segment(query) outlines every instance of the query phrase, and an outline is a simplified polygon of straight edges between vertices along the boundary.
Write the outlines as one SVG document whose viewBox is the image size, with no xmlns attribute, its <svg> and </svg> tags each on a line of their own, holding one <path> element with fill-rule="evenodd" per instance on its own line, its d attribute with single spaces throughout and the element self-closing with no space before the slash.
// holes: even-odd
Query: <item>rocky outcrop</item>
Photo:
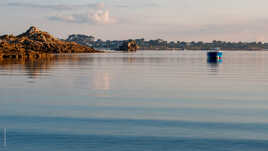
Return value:
<svg viewBox="0 0 268 151">
<path fill-rule="evenodd" d="M 119 47 L 117 50 L 122 51 L 133 52 L 137 51 L 138 47 L 139 48 L 136 42 L 137 41 L 124 41 L 122 45 L 120 46 Z"/>
<path fill-rule="evenodd" d="M 13 57 L 11 58 L 18 57 L 27 57 L 31 56 L 34 57 L 38 57 L 43 54 L 52 53 L 91 53 L 100 52 L 89 47 L 80 45 L 74 42 L 68 42 L 60 40 L 56 38 L 55 38 L 46 32 L 44 32 L 40 30 L 35 27 L 30 27 L 26 32 L 17 36 L 10 35 L 6 35 L 0 36 L 0 57 Z"/>
</svg>

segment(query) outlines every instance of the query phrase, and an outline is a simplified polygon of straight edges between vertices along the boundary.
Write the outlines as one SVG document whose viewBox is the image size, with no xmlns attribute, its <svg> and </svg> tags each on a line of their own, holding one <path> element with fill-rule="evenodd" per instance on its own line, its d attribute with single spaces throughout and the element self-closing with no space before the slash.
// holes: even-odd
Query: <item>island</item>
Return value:
<svg viewBox="0 0 268 151">
<path fill-rule="evenodd" d="M 70 42 L 58 39 L 53 37 L 53 36 L 46 32 L 42 31 L 37 28 L 33 26 L 26 31 L 26 32 L 21 34 L 17 36 L 9 35 L 4 35 L 0 36 L 0 58 L 39 58 L 45 56 L 49 54 L 70 53 L 96 53 L 103 52 L 94 49 L 88 46 L 78 44 L 78 43 L 74 42 Z"/>
</svg>

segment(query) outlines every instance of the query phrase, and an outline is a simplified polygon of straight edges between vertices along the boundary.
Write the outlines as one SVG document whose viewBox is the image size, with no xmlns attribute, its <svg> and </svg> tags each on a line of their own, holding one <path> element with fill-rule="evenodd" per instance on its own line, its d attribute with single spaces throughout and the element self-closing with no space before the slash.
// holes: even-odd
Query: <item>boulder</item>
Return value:
<svg viewBox="0 0 268 151">
<path fill-rule="evenodd" d="M 137 41 L 130 40 L 132 41 L 124 41 L 122 45 L 120 46 L 119 47 L 117 50 L 122 51 L 133 52 L 137 51 L 138 47 L 139 48 L 136 42 Z"/>
</svg>

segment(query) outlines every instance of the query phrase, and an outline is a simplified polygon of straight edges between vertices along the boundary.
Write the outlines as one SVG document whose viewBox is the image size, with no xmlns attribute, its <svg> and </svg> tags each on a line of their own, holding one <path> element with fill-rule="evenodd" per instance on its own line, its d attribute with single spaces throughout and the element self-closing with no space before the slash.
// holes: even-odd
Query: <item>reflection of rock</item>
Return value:
<svg viewBox="0 0 268 151">
<path fill-rule="evenodd" d="M 0 59 L 0 70 L 4 69 L 5 70 L 24 70 L 25 72 L 29 77 L 30 78 L 34 78 L 38 76 L 43 72 L 44 72 L 48 69 L 49 69 L 52 64 L 55 64 L 55 57 L 56 56 L 47 54 L 47 57 L 45 57 L 37 59 L 21 58 L 22 59 L 10 58 Z"/>
<path fill-rule="evenodd" d="M 0 57 L 5 58 L 21 58 L 25 57 L 34 58 L 38 58 L 42 56 L 42 54 L 51 53 L 88 53 L 99 52 L 92 48 L 85 46 L 80 45 L 74 42 L 67 42 L 57 39 L 50 35 L 46 32 L 41 31 L 35 27 L 30 27 L 26 32 L 17 36 L 10 35 L 6 35 L 0 36 Z"/>
<path fill-rule="evenodd" d="M 13 70 L 21 70 L 27 74 L 30 79 L 35 78 L 40 76 L 43 75 L 48 72 L 48 70 L 54 66 L 58 62 L 64 61 L 68 61 L 72 63 L 73 64 L 79 64 L 82 62 L 88 62 L 92 61 L 91 58 L 84 58 L 78 55 L 73 55 L 75 54 L 69 55 L 62 55 L 46 54 L 46 57 L 38 58 L 39 59 L 22 58 L 18 59 L 14 58 L 10 58 L 2 59 L 0 57 L 0 70 L 8 70 L 12 71 Z"/>
<path fill-rule="evenodd" d="M 123 44 L 117 49 L 120 51 L 124 51 L 133 52 L 137 51 L 138 47 L 139 48 L 136 42 L 134 41 L 127 41 L 123 42 Z"/>
</svg>

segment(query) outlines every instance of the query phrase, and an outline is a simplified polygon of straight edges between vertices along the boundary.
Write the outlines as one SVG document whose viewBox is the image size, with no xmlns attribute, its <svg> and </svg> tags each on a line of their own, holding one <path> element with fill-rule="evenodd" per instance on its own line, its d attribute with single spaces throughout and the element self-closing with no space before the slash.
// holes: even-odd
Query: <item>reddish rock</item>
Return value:
<svg viewBox="0 0 268 151">
<path fill-rule="evenodd" d="M 60 40 L 56 38 L 55 38 L 46 32 L 44 32 L 40 30 L 35 27 L 30 27 L 26 32 L 17 36 L 10 35 L 6 35 L 0 36 L 0 56 L 4 57 L 13 56 L 18 56 L 16 57 L 23 56 L 32 56 L 37 57 L 41 54 L 46 53 L 94 53 L 99 52 L 101 51 L 97 51 L 92 48 L 85 46 L 80 45 L 74 42 L 68 42 Z"/>
</svg>

